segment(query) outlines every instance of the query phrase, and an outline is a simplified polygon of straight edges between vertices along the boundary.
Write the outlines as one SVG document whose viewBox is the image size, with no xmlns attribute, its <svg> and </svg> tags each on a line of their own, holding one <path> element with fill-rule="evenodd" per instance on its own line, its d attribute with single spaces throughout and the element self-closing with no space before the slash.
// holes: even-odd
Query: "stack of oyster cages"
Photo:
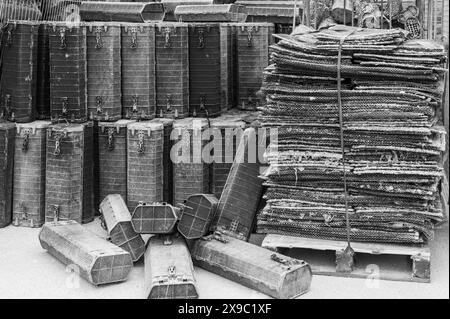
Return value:
<svg viewBox="0 0 450 319">
<path fill-rule="evenodd" d="M 445 219 L 440 193 L 446 134 L 442 124 L 442 100 L 445 53 L 442 45 L 426 40 L 410 40 L 406 32 L 398 29 L 386 30 L 360 29 L 341 26 L 335 26 L 316 32 L 304 27 L 291 35 L 280 35 L 280 41 L 271 47 L 271 57 L 273 64 L 266 69 L 264 88 L 268 104 L 262 108 L 262 126 L 278 129 L 278 140 L 268 153 L 270 166 L 265 176 L 267 206 L 258 214 L 257 229 L 259 233 L 278 234 L 336 240 L 345 240 L 347 236 L 344 188 L 344 165 L 341 146 L 337 79 L 339 50 L 341 50 L 340 71 L 344 152 L 351 240 L 356 241 L 408 244 L 422 244 L 433 238 L 435 226 Z"/>
</svg>

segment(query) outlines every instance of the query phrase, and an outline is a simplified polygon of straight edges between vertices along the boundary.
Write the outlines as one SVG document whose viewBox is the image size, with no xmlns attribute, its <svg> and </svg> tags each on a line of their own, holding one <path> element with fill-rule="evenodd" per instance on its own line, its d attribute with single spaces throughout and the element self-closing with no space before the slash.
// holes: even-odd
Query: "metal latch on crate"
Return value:
<svg viewBox="0 0 450 319">
<path fill-rule="evenodd" d="M 65 134 L 56 134 L 55 139 L 55 146 L 54 155 L 57 156 L 61 155 L 61 142 L 62 138 L 67 134 L 63 133 Z"/>
<path fill-rule="evenodd" d="M 166 48 L 170 48 L 171 46 L 171 39 L 170 35 L 171 33 L 171 29 L 169 28 L 164 28 L 165 42 L 164 47 Z"/>
<path fill-rule="evenodd" d="M 97 96 L 96 99 L 96 110 L 97 114 L 101 114 L 103 111 L 103 104 L 104 102 L 102 97 L 101 96 Z"/>
<path fill-rule="evenodd" d="M 104 48 L 103 47 L 103 43 L 101 35 L 103 31 L 101 26 L 97 26 L 94 31 L 95 36 L 96 40 L 95 48 L 98 49 Z M 106 26 L 103 28 L 105 33 L 106 31 L 107 33 L 107 28 Z"/>
<path fill-rule="evenodd" d="M 201 238 L 201 240 L 208 241 L 216 240 L 222 243 L 226 244 L 229 242 L 225 235 L 217 231 L 212 234 Z"/>
<path fill-rule="evenodd" d="M 114 128 L 108 128 L 107 132 L 108 134 L 108 150 L 110 151 L 114 150 L 115 145 L 114 144 Z"/>
<path fill-rule="evenodd" d="M 293 267 L 292 266 L 298 265 L 302 263 L 302 261 L 293 259 L 289 260 L 285 258 L 281 257 L 276 254 L 272 254 L 270 258 L 274 261 L 281 264 L 284 267 L 288 270 L 289 270 Z"/>
<path fill-rule="evenodd" d="M 24 152 L 28 151 L 29 145 L 29 140 L 30 130 L 24 130 L 23 136 L 22 147 L 22 151 Z"/>
<path fill-rule="evenodd" d="M 145 132 L 143 131 L 139 131 L 138 134 L 138 153 L 144 153 L 145 149 L 144 142 Z"/>
<path fill-rule="evenodd" d="M 247 45 L 248 47 L 252 47 L 253 45 L 253 34 L 254 32 L 258 32 L 258 27 L 252 26 L 248 26 L 244 27 L 243 25 L 242 30 L 243 32 L 245 27 L 246 31 L 247 31 Z"/>
<path fill-rule="evenodd" d="M 130 29 L 131 37 L 131 41 L 130 48 L 135 49 L 138 47 L 137 38 L 137 27 L 133 27 Z"/>
<path fill-rule="evenodd" d="M 64 27 L 60 27 L 59 29 L 60 43 L 60 47 L 61 49 L 65 49 L 67 47 L 66 38 L 66 28 Z"/>
<path fill-rule="evenodd" d="M 198 32 L 198 37 L 199 41 L 198 48 L 204 48 L 204 43 L 205 45 L 204 38 L 204 31 L 203 29 L 199 29 Z"/>
<path fill-rule="evenodd" d="M 156 279 L 160 285 L 161 284 L 167 283 L 171 281 L 186 282 L 188 281 L 188 278 L 183 274 L 177 274 L 176 271 L 176 267 L 174 266 L 169 266 L 167 270 L 167 275 L 159 276 Z"/>
<path fill-rule="evenodd" d="M 138 95 L 133 95 L 132 98 L 133 103 L 132 106 L 132 111 L 133 113 L 137 113 L 138 111 Z"/>
</svg>

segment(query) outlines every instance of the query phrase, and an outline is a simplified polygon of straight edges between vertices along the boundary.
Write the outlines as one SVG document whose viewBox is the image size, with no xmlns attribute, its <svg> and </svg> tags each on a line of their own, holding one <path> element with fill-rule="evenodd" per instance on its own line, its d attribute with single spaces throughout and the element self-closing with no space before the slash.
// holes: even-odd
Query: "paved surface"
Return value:
<svg viewBox="0 0 450 319">
<path fill-rule="evenodd" d="M 126 282 L 98 287 L 94 287 L 82 279 L 78 279 L 66 271 L 65 266 L 56 260 L 40 247 L 38 239 L 39 229 L 19 228 L 10 226 L 0 230 L 0 298 L 144 298 L 144 269 L 142 261 L 136 264 Z M 438 231 L 436 240 L 432 243 L 432 280 L 431 284 L 421 283 L 380 281 L 374 282 L 364 279 L 342 278 L 323 276 L 314 276 L 311 291 L 300 298 L 449 298 L 449 232 L 447 227 Z M 196 273 L 200 298 L 269 298 L 264 295 L 206 271 L 197 268 Z M 85 226 L 101 236 L 107 236 L 96 221 Z"/>
</svg>

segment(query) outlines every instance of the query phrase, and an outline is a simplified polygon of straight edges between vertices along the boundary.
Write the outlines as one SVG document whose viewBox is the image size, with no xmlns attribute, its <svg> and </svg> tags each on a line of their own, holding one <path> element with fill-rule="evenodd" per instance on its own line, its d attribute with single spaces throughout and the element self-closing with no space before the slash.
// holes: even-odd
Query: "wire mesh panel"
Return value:
<svg viewBox="0 0 450 319">
<path fill-rule="evenodd" d="M 182 209 L 180 219 L 178 225 L 178 231 L 187 239 L 197 239 L 207 234 L 215 215 L 218 203 L 218 199 L 212 194 L 195 194 L 188 197 L 182 205 Z"/>
<path fill-rule="evenodd" d="M 34 20 L 32 21 L 40 20 L 42 17 L 41 11 L 39 7 L 39 3 L 34 0 L 0 0 L 0 23 L 5 23 L 9 20 Z"/>
<path fill-rule="evenodd" d="M 301 3 L 303 10 L 302 23 L 315 29 L 328 25 L 337 24 L 344 24 L 344 18 L 347 25 L 364 27 L 365 28 L 386 29 L 401 28 L 410 32 L 409 36 L 413 38 L 422 38 L 431 39 L 442 42 L 448 42 L 448 10 L 447 1 L 435 0 L 373 0 L 369 1 L 349 0 L 306 0 Z"/>
<path fill-rule="evenodd" d="M 111 239 L 112 243 L 129 252 L 133 261 L 137 261 L 141 258 L 145 251 L 145 244 L 141 236 L 134 231 L 131 221 L 131 215 L 123 198 L 118 194 L 110 194 L 104 198 L 100 205 L 100 211 L 102 215 L 105 227 Z"/>
<path fill-rule="evenodd" d="M 131 222 L 135 231 L 141 234 L 169 234 L 173 232 L 178 218 L 174 207 L 169 204 L 163 203 L 148 203 L 140 202 L 133 211 Z"/>
</svg>

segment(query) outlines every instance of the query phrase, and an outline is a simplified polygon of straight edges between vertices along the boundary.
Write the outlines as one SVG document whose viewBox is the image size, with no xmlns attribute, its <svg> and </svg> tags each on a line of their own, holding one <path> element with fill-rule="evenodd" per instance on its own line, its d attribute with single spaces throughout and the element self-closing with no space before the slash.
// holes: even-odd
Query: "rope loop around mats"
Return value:
<svg viewBox="0 0 450 319">
<path fill-rule="evenodd" d="M 351 230 L 350 225 L 348 205 L 348 192 L 347 188 L 346 167 L 345 154 L 344 139 L 343 116 L 343 111 L 341 91 L 341 75 L 342 53 L 342 48 L 343 44 L 347 38 L 357 30 L 353 30 L 340 38 L 338 50 L 337 73 L 337 94 L 339 114 L 340 139 L 342 156 L 343 172 L 344 199 L 345 203 L 346 228 L 347 234 L 347 249 L 345 250 L 352 252 L 350 240 L 350 232 Z"/>
</svg>

